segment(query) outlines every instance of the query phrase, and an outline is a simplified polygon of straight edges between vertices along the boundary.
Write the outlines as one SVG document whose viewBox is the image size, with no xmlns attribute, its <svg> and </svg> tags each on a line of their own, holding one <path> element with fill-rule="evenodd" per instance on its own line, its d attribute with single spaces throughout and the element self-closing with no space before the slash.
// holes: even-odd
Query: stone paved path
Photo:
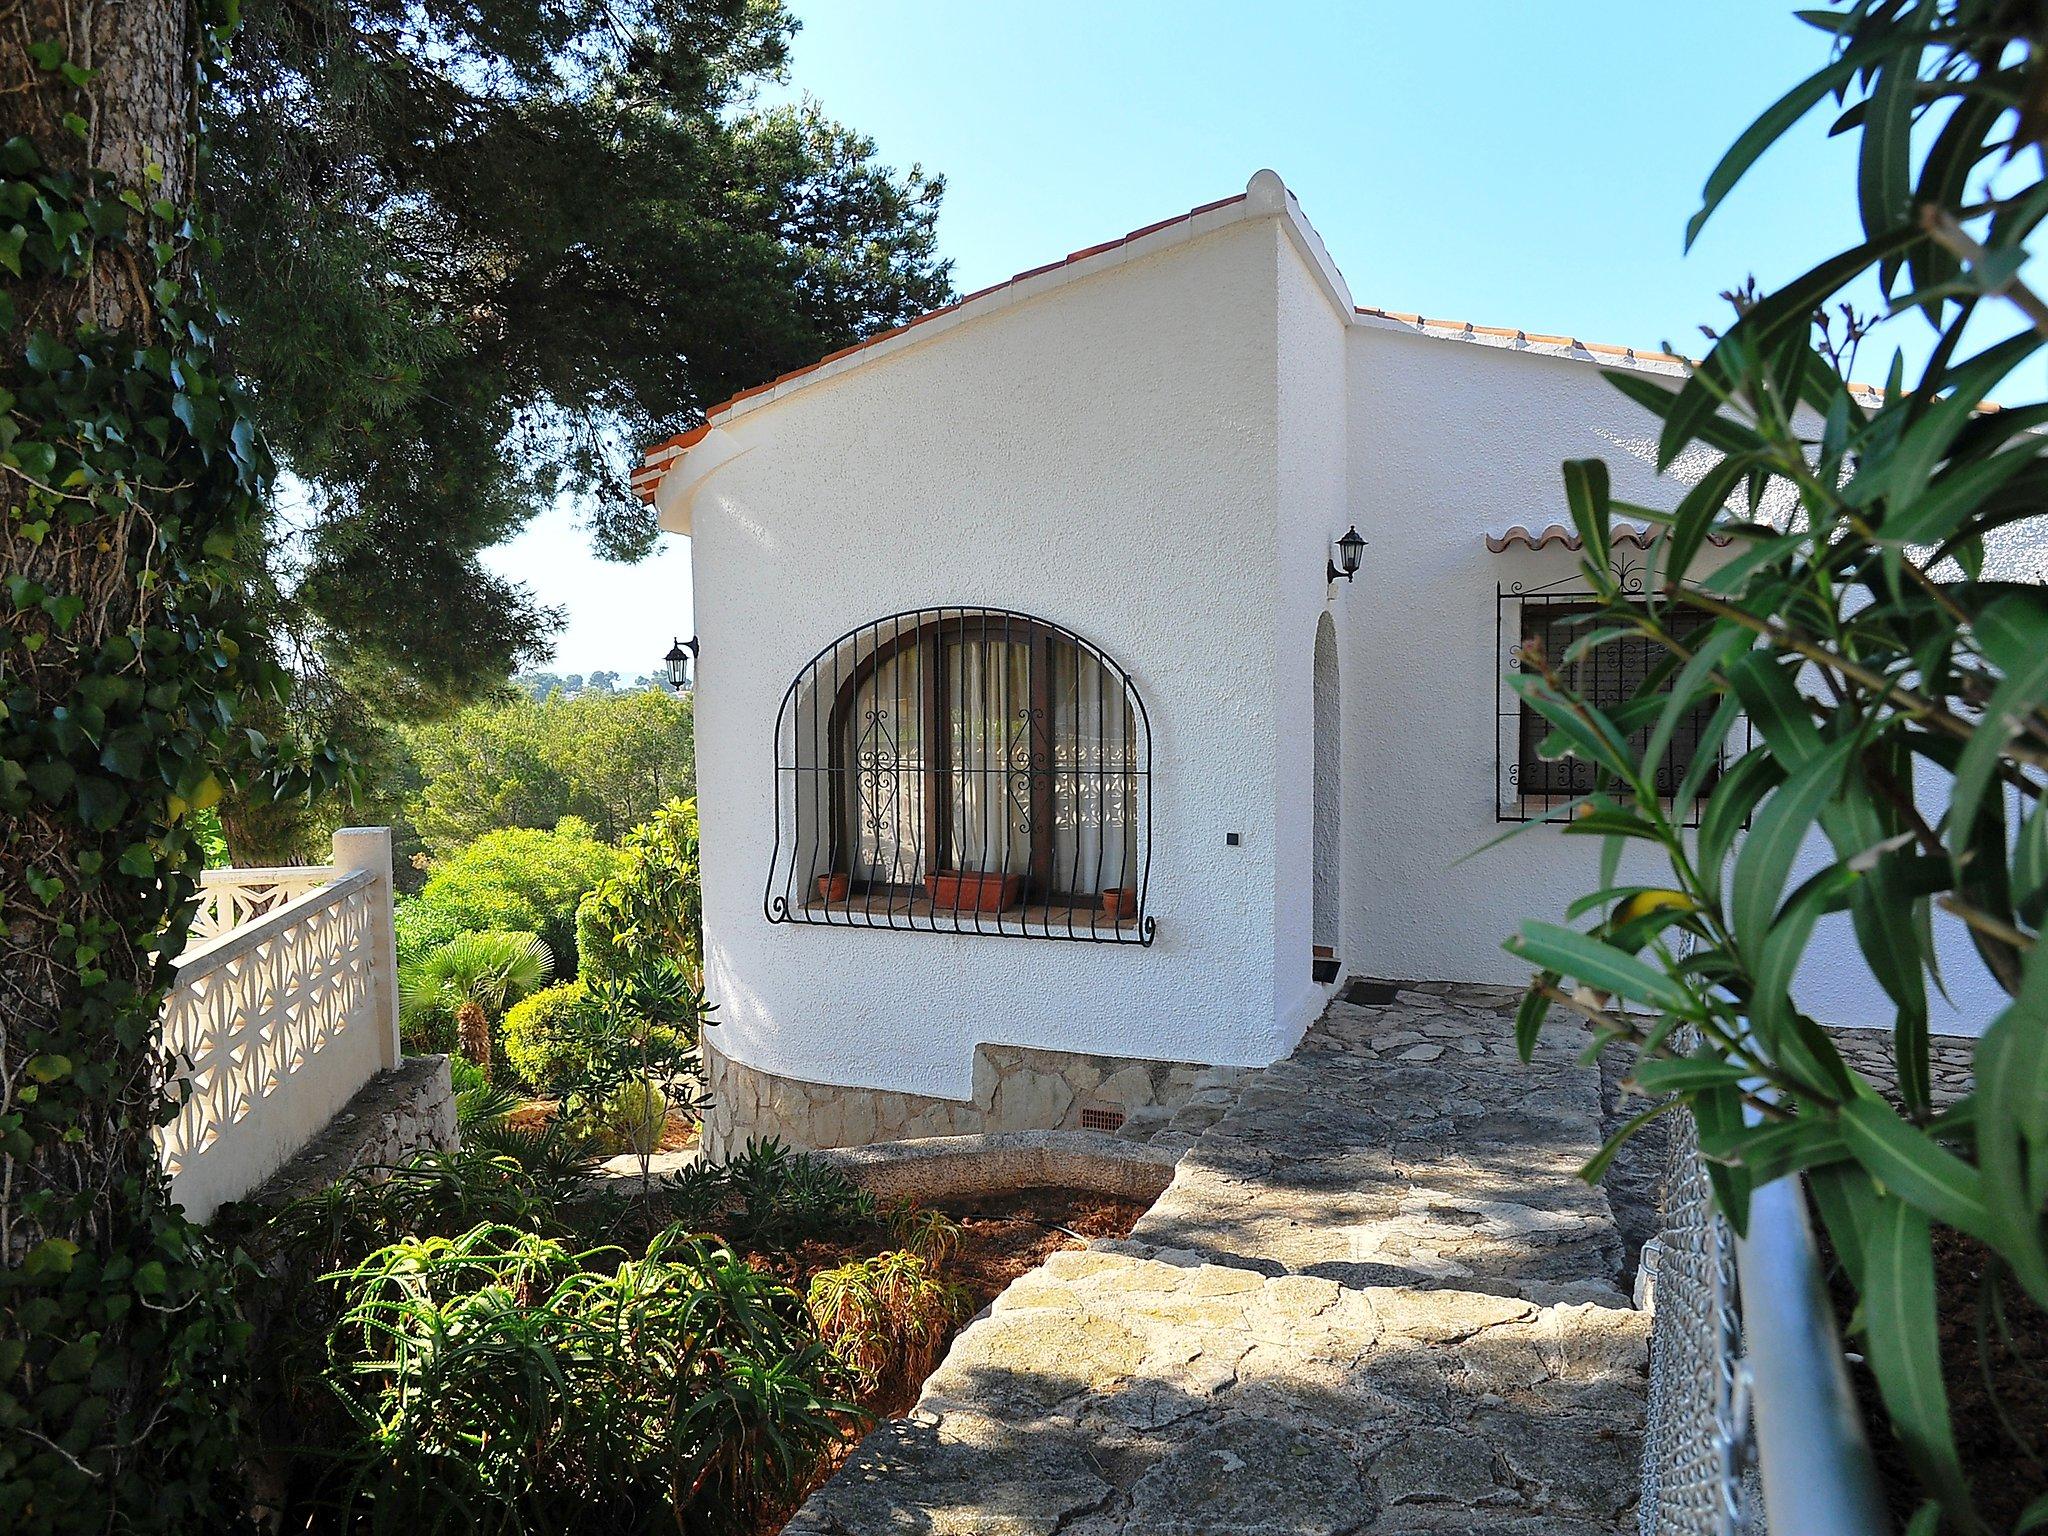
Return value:
<svg viewBox="0 0 2048 1536">
<path fill-rule="evenodd" d="M 1598 1074 L 1574 1061 L 1586 1038 L 1556 1025 L 1533 1067 L 1514 1059 L 1509 990 L 1426 985 L 1375 1008 L 1334 1004 L 1292 1057 L 1254 1079 L 1183 1157 L 1171 1187 L 1126 1241 L 1053 1256 L 961 1335 L 908 1420 L 881 1426 L 787 1527 L 792 1536 L 1113 1536 L 1401 1536 L 1468 1531 L 1518 1536 L 1616 1536 L 1633 1526 L 1647 1325 L 1619 1290 L 1621 1247 L 1605 1197 L 1573 1176 L 1599 1138 Z"/>
</svg>

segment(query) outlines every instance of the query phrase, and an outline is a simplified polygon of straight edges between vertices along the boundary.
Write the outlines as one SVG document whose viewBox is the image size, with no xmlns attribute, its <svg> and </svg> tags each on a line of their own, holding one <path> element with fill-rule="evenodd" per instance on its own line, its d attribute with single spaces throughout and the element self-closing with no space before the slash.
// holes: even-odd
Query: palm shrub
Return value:
<svg viewBox="0 0 2048 1536">
<path fill-rule="evenodd" d="M 465 1056 L 489 1077 L 493 1053 L 489 1016 L 544 986 L 553 972 L 553 957 L 546 944 L 534 933 L 493 930 L 460 934 L 399 971 L 400 1027 L 409 1042 L 432 1044 L 445 1040 L 450 1027 Z"/>
<path fill-rule="evenodd" d="M 799 1297 L 714 1243 L 671 1228 L 633 1260 L 614 1252 L 576 1252 L 555 1240 L 493 1224 L 460 1235 L 394 1242 L 334 1277 L 347 1301 L 330 1337 L 334 1384 L 351 1417 L 355 1435 L 335 1492 L 367 1530 L 517 1532 L 610 1527 L 630 1531 L 745 1531 L 798 1490 L 857 1407 L 835 1396 L 831 1357 L 811 1327 Z"/>
<path fill-rule="evenodd" d="M 1602 610 L 1563 659 L 1534 656 L 1517 686 L 1552 727 L 1544 751 L 1593 764 L 1598 787 L 1560 813 L 1564 832 L 1603 844 L 1599 883 L 1558 923 L 1528 922 L 1508 947 L 1538 967 L 1518 1019 L 1526 1051 L 1555 1003 L 1591 1019 L 1600 1045 L 1634 1042 L 1641 1086 L 1691 1108 L 1721 1206 L 1739 1229 L 1756 1184 L 1802 1170 L 1860 1303 L 1857 1320 L 1886 1409 L 1930 1496 L 1916 1529 L 1983 1530 L 1961 1467 L 1941 1373 L 1932 1241 L 1940 1227 L 1969 1236 L 1989 1255 L 1987 1284 L 2048 1300 L 2048 944 L 2048 593 L 2001 572 L 2000 539 L 2048 503 L 2048 403 L 1985 411 L 1982 401 L 2048 344 L 2048 308 L 2018 277 L 2048 203 L 2041 161 L 2047 83 L 2033 9 L 1969 0 L 1859 0 L 1806 17 L 1832 37 L 1831 58 L 1745 133 L 1712 174 L 1694 232 L 1770 143 L 1824 99 L 1841 104 L 1838 129 L 1859 135 L 1862 242 L 1769 294 L 1738 294 L 1738 316 L 1680 387 L 1618 371 L 1612 381 L 1660 419 L 1659 468 L 1685 455 L 1709 465 L 1670 513 L 1613 502 L 1601 462 L 1565 466 L 1567 496 Z M 1792 983 L 1819 920 L 1842 912 L 1891 1007 L 1898 1103 L 1879 1095 L 1800 1005 Z M 1928 1041 L 1937 910 L 1965 926 L 1976 962 L 2010 999 L 1977 1044 L 1975 1092 L 1946 1109 L 1933 1102 Z M 1648 636 L 1667 658 L 1624 707 L 1601 710 L 1567 686 L 1559 667 L 1627 636 Z M 1846 369 L 1886 324 L 1923 328 L 1932 346 L 1917 370 L 1895 354 L 1882 395 L 1850 388 Z M 1646 594 L 1632 599 L 1608 564 L 1616 514 L 1658 526 Z M 1708 719 L 1696 762 L 1672 797 L 1660 797 L 1655 773 L 1681 720 Z M 1688 579 L 1710 533 L 1732 537 L 1738 551 L 1710 575 Z M 1887 318 L 1859 317 L 1843 296 L 1856 283 L 1884 294 Z M 1627 848 L 1645 851 L 1661 874 L 1624 881 Z M 1721 762 L 1744 716 L 1756 745 Z M 1802 850 L 1820 865 L 1794 881 Z"/>
</svg>

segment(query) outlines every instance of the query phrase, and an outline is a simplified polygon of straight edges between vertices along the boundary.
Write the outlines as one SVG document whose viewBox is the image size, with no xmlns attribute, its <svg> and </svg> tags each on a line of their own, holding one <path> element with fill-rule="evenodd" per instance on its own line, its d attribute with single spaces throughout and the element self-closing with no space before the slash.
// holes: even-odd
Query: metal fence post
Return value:
<svg viewBox="0 0 2048 1536">
<path fill-rule="evenodd" d="M 1791 1175 L 1757 1189 L 1751 1196 L 1747 1235 L 1735 1241 L 1764 1501 L 1771 1528 L 1790 1536 L 1868 1536 L 1891 1529 L 1826 1291 L 1800 1179 Z"/>
<path fill-rule="evenodd" d="M 343 828 L 333 834 L 333 863 L 343 871 L 362 869 L 373 874 L 372 927 L 369 944 L 372 990 L 378 1018 L 383 1071 L 395 1070 L 401 1059 L 394 916 L 394 888 L 391 829 L 387 827 Z"/>
</svg>

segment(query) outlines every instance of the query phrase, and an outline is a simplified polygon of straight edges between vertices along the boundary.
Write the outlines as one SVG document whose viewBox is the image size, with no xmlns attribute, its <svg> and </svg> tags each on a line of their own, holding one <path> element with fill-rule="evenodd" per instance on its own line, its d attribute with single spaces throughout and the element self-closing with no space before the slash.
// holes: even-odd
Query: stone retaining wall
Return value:
<svg viewBox="0 0 2048 1536">
<path fill-rule="evenodd" d="M 1155 1146 L 1093 1131 L 1054 1130 L 945 1137 L 831 1150 L 818 1154 L 844 1171 L 859 1186 L 883 1201 L 904 1200 L 921 1204 L 1035 1188 L 1055 1188 L 1083 1191 L 1149 1204 L 1170 1184 L 1181 1149 Z"/>
<path fill-rule="evenodd" d="M 1829 1029 L 1829 1035 L 1848 1064 L 1888 1095 L 1896 1094 L 1896 1075 L 1892 1058 L 1892 1032 L 1888 1029 L 1866 1028 Z M 1938 1104 L 1951 1102 L 1967 1093 L 1974 1084 L 1974 1037 L 1936 1035 L 1929 1038 L 1929 1061 L 1933 1099 Z"/>
<path fill-rule="evenodd" d="M 1214 1099 L 1218 1115 L 1252 1069 L 1080 1054 L 984 1043 L 975 1049 L 972 1099 L 959 1101 L 901 1092 L 814 1083 L 760 1071 L 720 1054 L 708 1034 L 703 1051 L 710 1104 L 705 1113 L 702 1143 L 708 1158 L 726 1158 L 752 1138 L 776 1137 L 799 1149 L 821 1149 L 917 1139 L 1019 1131 L 1081 1129 L 1083 1109 L 1099 1106 L 1119 1110 L 1127 1117 L 1120 1136 L 1142 1140 L 1202 1100 Z"/>
<path fill-rule="evenodd" d="M 444 1055 L 406 1056 L 395 1070 L 379 1074 L 357 1092 L 325 1128 L 249 1198 L 261 1204 L 278 1204 L 318 1190 L 359 1169 L 400 1165 L 419 1151 L 455 1149 L 457 1142 L 456 1107 L 448 1057 Z"/>
</svg>

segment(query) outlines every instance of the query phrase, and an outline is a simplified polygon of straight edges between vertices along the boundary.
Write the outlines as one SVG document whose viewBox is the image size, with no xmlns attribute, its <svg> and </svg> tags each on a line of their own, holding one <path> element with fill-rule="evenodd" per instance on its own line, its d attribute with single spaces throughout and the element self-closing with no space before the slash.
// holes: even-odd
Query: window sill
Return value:
<svg viewBox="0 0 2048 1536">
<path fill-rule="evenodd" d="M 771 901 L 768 912 L 771 921 L 842 927 L 862 927 L 996 937 L 1018 937 L 1148 946 L 1152 941 L 1156 921 L 1144 914 L 1111 919 L 1097 907 L 1031 904 L 994 912 L 938 908 L 925 896 L 872 894 L 835 901 L 815 900 L 782 907 Z"/>
<path fill-rule="evenodd" d="M 1502 823 L 1536 823 L 1548 820 L 1556 825 L 1563 826 L 1567 818 L 1558 815 L 1576 796 L 1559 794 L 1550 796 L 1536 795 L 1497 803 L 1495 821 Z M 1706 797 L 1704 793 L 1693 805 L 1690 815 L 1683 825 L 1689 828 L 1697 825 L 1698 817 Z M 1676 804 L 1670 796 L 1659 796 L 1660 804 L 1667 812 Z"/>
</svg>

